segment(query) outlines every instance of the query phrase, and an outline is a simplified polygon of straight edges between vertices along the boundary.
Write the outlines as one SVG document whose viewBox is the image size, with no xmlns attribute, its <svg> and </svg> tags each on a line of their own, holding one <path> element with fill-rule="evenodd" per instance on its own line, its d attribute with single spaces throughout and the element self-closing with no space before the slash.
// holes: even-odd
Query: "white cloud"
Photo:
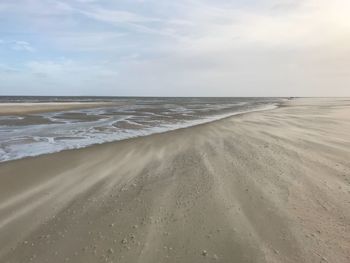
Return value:
<svg viewBox="0 0 350 263">
<path fill-rule="evenodd" d="M 159 21 L 159 19 L 144 16 L 134 13 L 121 10 L 111 10 L 100 8 L 96 8 L 94 9 L 89 11 L 79 10 L 81 13 L 86 15 L 94 19 L 115 24 L 126 23 L 139 23 L 152 22 Z"/>
<path fill-rule="evenodd" d="M 15 51 L 21 51 L 30 52 L 34 52 L 35 50 L 35 49 L 29 42 L 20 40 L 1 40 L 0 38 L 0 45 L 1 45 L 6 49 L 11 49 Z"/>
<path fill-rule="evenodd" d="M 118 72 L 108 69 L 108 64 L 101 62 L 99 62 L 93 65 L 89 63 L 85 63 L 64 58 L 57 60 L 47 60 L 43 61 L 41 60 L 37 60 L 31 61 L 26 64 L 26 67 L 31 74 L 38 74 L 45 75 L 49 77 L 62 77 L 66 76 L 68 79 L 73 78 L 80 78 L 78 77 L 86 78 L 90 78 L 91 74 L 93 76 L 101 75 L 99 74 L 106 75 L 112 73 L 116 74 Z"/>
<path fill-rule="evenodd" d="M 109 31 L 104 32 L 83 32 L 78 34 L 73 32 L 65 32 L 55 33 L 54 37 L 51 39 L 52 45 L 62 50 L 68 51 L 81 52 L 94 52 L 98 51 L 103 52 L 107 52 L 116 51 L 124 48 L 129 45 L 121 42 L 121 41 L 126 35 L 125 33 L 121 33 Z"/>
<path fill-rule="evenodd" d="M 301 47 L 318 46 L 331 43 L 338 44 L 344 41 L 349 41 L 350 29 L 350 19 L 348 15 L 350 12 L 350 2 L 346 0 L 325 1 L 323 0 L 306 0 L 301 3 L 285 10 L 276 11 L 276 6 L 273 0 L 269 7 L 262 10 L 257 10 L 251 7 L 245 8 L 222 8 L 218 7 L 214 4 L 197 4 L 186 17 L 192 26 L 192 30 L 182 27 L 175 27 L 171 30 L 176 31 L 180 34 L 186 32 L 187 40 L 183 45 L 193 47 L 193 49 L 204 49 L 215 50 L 229 49 L 233 47 L 241 48 L 248 44 L 257 46 L 258 47 L 275 46 L 288 48 L 293 47 L 297 48 Z"/>
<path fill-rule="evenodd" d="M 34 52 L 36 50 L 30 45 L 31 44 L 25 41 L 14 41 L 11 43 L 11 47 L 13 50 L 20 51 Z"/>
</svg>

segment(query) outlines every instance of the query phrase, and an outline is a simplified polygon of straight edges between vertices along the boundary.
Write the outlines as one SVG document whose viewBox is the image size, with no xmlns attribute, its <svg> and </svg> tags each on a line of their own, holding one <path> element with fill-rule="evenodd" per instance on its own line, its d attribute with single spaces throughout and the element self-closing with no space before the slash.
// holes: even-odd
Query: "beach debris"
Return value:
<svg viewBox="0 0 350 263">
<path fill-rule="evenodd" d="M 133 229 L 137 229 L 138 227 L 138 225 L 133 225 Z"/>
<path fill-rule="evenodd" d="M 279 254 L 279 251 L 275 249 L 273 249 L 273 250 L 275 254 Z"/>
<path fill-rule="evenodd" d="M 114 252 L 115 251 L 111 248 L 110 247 L 107 251 L 108 254 L 113 254 Z"/>
<path fill-rule="evenodd" d="M 123 239 L 122 239 L 121 243 L 123 244 L 127 244 L 127 239 L 125 238 Z"/>
<path fill-rule="evenodd" d="M 205 250 L 202 250 L 202 254 L 201 252 L 202 256 L 207 256 L 208 254 L 209 253 Z"/>
<path fill-rule="evenodd" d="M 112 223 L 108 226 L 113 227 L 114 227 L 114 223 Z"/>
</svg>

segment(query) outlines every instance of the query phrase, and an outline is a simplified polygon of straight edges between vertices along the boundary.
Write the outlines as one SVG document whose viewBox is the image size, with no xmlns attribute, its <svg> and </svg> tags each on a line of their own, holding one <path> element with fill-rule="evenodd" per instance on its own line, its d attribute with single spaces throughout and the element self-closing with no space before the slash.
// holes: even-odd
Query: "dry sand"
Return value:
<svg viewBox="0 0 350 263">
<path fill-rule="evenodd" d="M 350 99 L 297 99 L 275 110 L 246 114 L 199 126 L 156 135 L 43 156 L 4 163 L 0 164 L 0 262 L 198 262 L 312 262 L 349 263 L 350 257 Z"/>
<path fill-rule="evenodd" d="M 7 115 L 11 114 L 15 115 L 20 114 L 25 114 L 45 112 L 65 110 L 81 109 L 94 108 L 101 106 L 115 105 L 115 103 L 107 102 L 49 102 L 45 103 L 39 102 L 41 103 L 0 103 L 0 115 Z"/>
</svg>

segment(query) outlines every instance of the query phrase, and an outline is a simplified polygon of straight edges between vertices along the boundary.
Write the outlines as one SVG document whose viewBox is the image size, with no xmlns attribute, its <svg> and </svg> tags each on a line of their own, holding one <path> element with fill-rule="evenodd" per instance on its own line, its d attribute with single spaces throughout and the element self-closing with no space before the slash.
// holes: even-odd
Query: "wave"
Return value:
<svg viewBox="0 0 350 263">
<path fill-rule="evenodd" d="M 104 108 L 35 114 L 13 118 L 13 116 L 3 116 L 0 128 L 0 162 L 4 162 L 29 157 L 58 152 L 65 150 L 83 148 L 93 145 L 122 140 L 170 131 L 202 124 L 245 113 L 257 111 L 270 110 L 278 107 L 278 100 L 256 101 L 235 101 L 230 104 L 224 104 L 212 103 L 206 104 L 201 101 L 187 105 L 169 104 L 161 103 L 155 104 L 146 102 L 115 108 Z"/>
</svg>

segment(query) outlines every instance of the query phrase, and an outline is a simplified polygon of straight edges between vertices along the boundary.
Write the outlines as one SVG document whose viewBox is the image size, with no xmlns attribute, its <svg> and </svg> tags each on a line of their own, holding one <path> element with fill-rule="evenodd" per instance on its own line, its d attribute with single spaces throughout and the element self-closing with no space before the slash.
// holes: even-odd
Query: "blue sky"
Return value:
<svg viewBox="0 0 350 263">
<path fill-rule="evenodd" d="M 350 0 L 240 0 L 234 1 L 212 0 L 180 0 L 174 1 L 144 0 L 0 0 L 0 95 L 124 95 L 139 96 L 350 96 Z"/>
</svg>

